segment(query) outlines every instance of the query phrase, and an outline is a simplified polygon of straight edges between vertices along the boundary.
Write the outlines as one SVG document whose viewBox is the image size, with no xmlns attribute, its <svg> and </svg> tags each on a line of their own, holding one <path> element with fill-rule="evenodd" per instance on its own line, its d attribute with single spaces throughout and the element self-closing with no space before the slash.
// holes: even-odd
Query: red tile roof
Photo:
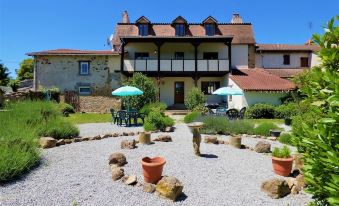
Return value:
<svg viewBox="0 0 339 206">
<path fill-rule="evenodd" d="M 266 71 L 272 74 L 282 78 L 290 78 L 299 74 L 303 72 L 308 69 L 299 68 L 295 68 L 289 69 L 282 68 L 266 69 L 265 67 L 265 71 Z"/>
<path fill-rule="evenodd" d="M 217 27 L 216 36 L 233 36 L 232 44 L 255 44 L 255 42 L 252 25 L 248 23 L 238 24 L 224 23 L 220 23 Z M 119 23 L 116 27 L 114 37 L 112 43 L 117 49 L 120 45 L 120 37 L 138 36 L 138 27 L 134 24 L 127 24 Z M 170 24 L 164 23 L 154 23 L 150 28 L 150 34 L 154 36 L 165 37 L 175 37 L 175 31 L 174 27 Z M 195 37 L 200 36 L 206 36 L 204 26 L 200 24 L 188 24 L 188 28 L 186 32 L 187 35 Z"/>
<path fill-rule="evenodd" d="M 310 52 L 319 51 L 320 49 L 320 47 L 316 45 L 300 45 L 282 44 L 257 44 L 257 51 L 306 51 Z"/>
<path fill-rule="evenodd" d="M 65 49 L 57 49 L 53 50 L 48 50 L 44 51 L 34 52 L 27 53 L 27 55 L 31 56 L 42 55 L 120 55 L 118 54 L 120 53 L 109 50 L 83 50 Z"/>
<path fill-rule="evenodd" d="M 268 72 L 261 68 L 256 68 L 254 69 L 244 69 L 236 70 L 230 77 L 242 90 L 247 91 L 288 91 L 293 90 L 296 88 L 294 84 L 288 80 L 284 79 L 281 78 Z"/>
</svg>

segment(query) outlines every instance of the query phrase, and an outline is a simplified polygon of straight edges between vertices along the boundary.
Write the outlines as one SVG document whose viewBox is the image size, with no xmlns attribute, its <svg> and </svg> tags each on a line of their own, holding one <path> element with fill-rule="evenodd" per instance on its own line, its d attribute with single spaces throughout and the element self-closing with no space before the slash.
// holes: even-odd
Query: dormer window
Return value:
<svg viewBox="0 0 339 206">
<path fill-rule="evenodd" d="M 215 34 L 215 24 L 205 24 L 205 34 L 208 36 L 214 36 Z"/>
<path fill-rule="evenodd" d="M 178 36 L 185 36 L 185 25 L 183 24 L 176 24 L 175 27 L 175 35 Z"/>
<path fill-rule="evenodd" d="M 149 34 L 149 26 L 151 23 L 146 17 L 142 16 L 140 18 L 136 20 L 135 24 L 137 25 L 139 31 L 139 35 L 142 36 L 148 36 Z"/>
<path fill-rule="evenodd" d="M 148 24 L 138 24 L 139 34 L 141 36 L 148 36 Z"/>
</svg>

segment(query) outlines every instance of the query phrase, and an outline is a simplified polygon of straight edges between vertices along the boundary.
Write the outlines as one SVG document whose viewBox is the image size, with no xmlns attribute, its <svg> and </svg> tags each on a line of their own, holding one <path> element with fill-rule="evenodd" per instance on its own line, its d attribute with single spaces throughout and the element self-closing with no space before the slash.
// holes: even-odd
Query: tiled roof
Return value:
<svg viewBox="0 0 339 206">
<path fill-rule="evenodd" d="M 216 28 L 216 36 L 233 36 L 232 44 L 254 44 L 255 42 L 252 25 L 247 23 L 239 24 L 227 24 L 220 23 Z M 112 43 L 117 49 L 120 44 L 120 37 L 138 36 L 138 27 L 134 24 L 127 24 L 119 23 L 116 27 L 114 37 Z M 155 23 L 150 26 L 150 32 L 149 30 L 150 35 L 156 36 L 167 37 L 175 37 L 175 29 L 171 24 L 159 23 L 157 24 Z M 200 24 L 188 24 L 188 27 L 186 31 L 187 36 L 206 36 L 204 26 Z"/>
<path fill-rule="evenodd" d="M 266 69 L 264 70 L 274 75 L 278 76 L 282 78 L 290 78 L 299 74 L 303 72 L 308 69 L 298 68 L 287 69 L 283 68 L 276 68 L 272 69 Z"/>
<path fill-rule="evenodd" d="M 109 50 L 83 50 L 65 49 L 57 49 L 53 50 L 48 50 L 44 51 L 34 52 L 27 53 L 27 55 L 31 56 L 40 55 L 120 55 L 118 54 L 120 53 Z"/>
<path fill-rule="evenodd" d="M 316 45 L 300 45 L 282 44 L 257 44 L 257 51 L 307 51 L 312 52 L 321 50 L 320 49 L 320 47 Z"/>
<path fill-rule="evenodd" d="M 254 69 L 240 69 L 235 71 L 230 77 L 242 90 L 247 91 L 288 91 L 293 90 L 295 89 L 295 85 L 291 82 L 289 80 L 283 79 L 275 75 L 271 74 L 268 72 L 261 68 L 256 68 Z"/>
</svg>

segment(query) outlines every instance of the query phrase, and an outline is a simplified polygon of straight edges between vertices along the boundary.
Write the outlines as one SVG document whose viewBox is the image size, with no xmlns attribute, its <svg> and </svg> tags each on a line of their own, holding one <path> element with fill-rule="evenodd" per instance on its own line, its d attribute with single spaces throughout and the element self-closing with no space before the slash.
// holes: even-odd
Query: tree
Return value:
<svg viewBox="0 0 339 206">
<path fill-rule="evenodd" d="M 321 49 L 318 54 L 321 60 L 321 65 L 317 67 L 313 67 L 307 74 L 297 79 L 297 83 L 299 90 L 306 97 L 300 102 L 310 106 L 309 111 L 302 114 L 299 118 L 302 120 L 298 126 L 300 129 L 295 140 L 297 144 L 298 150 L 303 152 L 304 165 L 303 172 L 307 186 L 307 191 L 313 194 L 315 201 L 314 205 L 339 205 L 339 74 L 338 70 L 339 66 L 339 47 L 338 43 L 339 35 L 339 27 L 335 25 L 334 18 L 329 21 L 324 35 L 313 35 L 313 41 L 320 45 Z M 308 116 L 315 117 L 312 122 L 307 120 Z M 335 21 L 339 21 L 339 16 L 337 16 Z M 322 115 L 315 115 L 318 113 Z"/>
<path fill-rule="evenodd" d="M 34 68 L 33 63 L 33 59 L 29 58 L 28 59 L 24 59 L 20 64 L 20 68 L 17 71 L 17 79 L 21 81 L 27 79 L 33 79 L 33 74 Z"/>
<path fill-rule="evenodd" d="M 10 80 L 9 75 L 9 71 L 7 67 L 5 67 L 3 63 L 0 63 L 0 86 L 7 86 L 7 84 L 8 84 Z"/>
</svg>

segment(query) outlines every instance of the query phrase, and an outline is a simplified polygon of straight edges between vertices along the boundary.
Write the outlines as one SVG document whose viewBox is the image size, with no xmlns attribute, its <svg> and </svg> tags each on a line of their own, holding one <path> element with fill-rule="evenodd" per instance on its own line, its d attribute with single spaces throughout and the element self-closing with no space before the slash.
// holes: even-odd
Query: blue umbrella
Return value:
<svg viewBox="0 0 339 206">
<path fill-rule="evenodd" d="M 124 86 L 122 87 L 121 87 L 117 89 L 112 92 L 112 95 L 117 96 L 131 96 L 142 95 L 143 93 L 144 92 L 139 89 L 135 87 L 129 86 Z M 127 109 L 129 110 L 129 104 Z"/>
<path fill-rule="evenodd" d="M 142 95 L 143 93 L 144 92 L 139 89 L 135 87 L 129 86 L 124 86 L 122 87 L 121 87 L 117 89 L 112 92 L 112 95 L 117 96 L 129 96 Z"/>
<path fill-rule="evenodd" d="M 230 87 L 223 87 L 221 88 L 220 88 L 213 92 L 213 94 L 218 95 L 244 95 L 243 91 L 239 89 Z"/>
</svg>

